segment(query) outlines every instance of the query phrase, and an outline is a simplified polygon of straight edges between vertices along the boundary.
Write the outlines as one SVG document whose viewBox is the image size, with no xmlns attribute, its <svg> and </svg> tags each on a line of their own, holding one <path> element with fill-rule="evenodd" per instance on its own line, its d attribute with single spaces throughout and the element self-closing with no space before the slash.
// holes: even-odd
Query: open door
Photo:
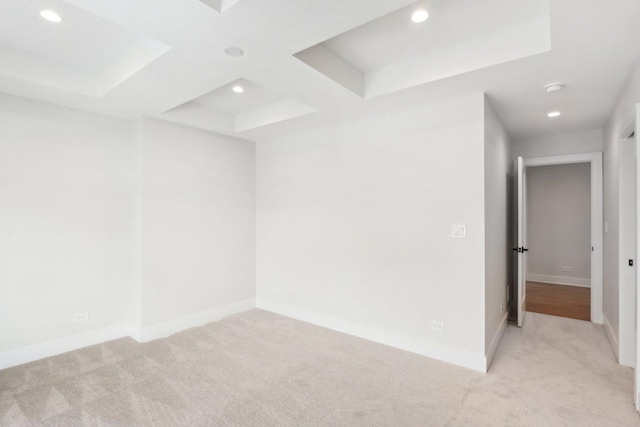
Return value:
<svg viewBox="0 0 640 427">
<path fill-rule="evenodd" d="M 515 296 L 515 300 L 517 315 L 517 323 L 518 327 L 522 327 L 525 315 L 526 291 L 526 257 L 528 250 L 527 246 L 526 225 L 526 170 L 522 156 L 518 157 L 516 164 L 516 171 L 515 196 L 517 217 L 515 226 L 516 244 L 514 251 L 516 251 L 516 264 L 515 273 L 516 277 Z"/>
</svg>

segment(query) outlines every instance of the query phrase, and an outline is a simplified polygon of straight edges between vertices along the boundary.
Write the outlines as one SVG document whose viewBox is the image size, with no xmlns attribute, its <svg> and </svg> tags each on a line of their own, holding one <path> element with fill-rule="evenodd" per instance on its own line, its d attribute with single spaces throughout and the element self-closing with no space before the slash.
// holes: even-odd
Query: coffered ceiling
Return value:
<svg viewBox="0 0 640 427">
<path fill-rule="evenodd" d="M 640 1 L 620 0 L 605 3 L 593 0 L 360 0 L 3 0 L 0 4 L 0 92 L 124 118 L 150 116 L 255 141 L 424 103 L 436 103 L 471 93 L 486 92 L 511 135 L 517 139 L 554 133 L 603 127 L 626 79 L 640 58 Z M 564 91 L 546 95 L 544 85 L 558 80 L 567 83 Z M 423 23 L 413 23 L 410 16 L 417 8 L 425 8 L 431 16 Z M 39 15 L 42 10 L 54 10 L 63 20 L 59 23 L 48 22 Z M 224 51 L 231 46 L 242 49 L 243 56 L 230 56 Z M 551 121 L 545 114 L 552 109 L 563 111 L 560 117 Z M 233 91 L 235 86 L 243 87 L 241 94 Z"/>
</svg>

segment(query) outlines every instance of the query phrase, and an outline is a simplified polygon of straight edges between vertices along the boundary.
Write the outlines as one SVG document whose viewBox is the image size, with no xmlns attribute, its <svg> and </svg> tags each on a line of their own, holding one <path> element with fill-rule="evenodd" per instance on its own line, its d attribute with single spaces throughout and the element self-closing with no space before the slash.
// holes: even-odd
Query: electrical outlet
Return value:
<svg viewBox="0 0 640 427">
<path fill-rule="evenodd" d="M 73 319 L 73 321 L 77 323 L 82 322 L 87 322 L 89 319 L 89 314 L 88 312 L 84 312 L 82 313 L 78 313 L 74 314 Z"/>
<path fill-rule="evenodd" d="M 505 304 L 503 303 L 501 303 L 500 308 L 500 312 L 503 313 L 504 313 L 505 309 L 504 308 Z"/>
<path fill-rule="evenodd" d="M 572 272 L 572 267 L 568 266 L 562 266 L 562 271 L 565 272 Z"/>
<path fill-rule="evenodd" d="M 431 326 L 432 330 L 440 332 L 443 332 L 444 330 L 444 323 L 442 322 L 431 321 Z"/>
</svg>

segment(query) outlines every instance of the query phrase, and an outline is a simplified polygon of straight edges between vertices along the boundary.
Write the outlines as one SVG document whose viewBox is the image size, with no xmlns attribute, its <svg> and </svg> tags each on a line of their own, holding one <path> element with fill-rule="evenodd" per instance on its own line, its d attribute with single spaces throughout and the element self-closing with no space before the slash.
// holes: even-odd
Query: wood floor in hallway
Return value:
<svg viewBox="0 0 640 427">
<path fill-rule="evenodd" d="M 590 288 L 562 285 L 533 282 L 527 282 L 526 293 L 526 311 L 539 313 L 590 321 L 590 312 L 591 292 Z"/>
</svg>

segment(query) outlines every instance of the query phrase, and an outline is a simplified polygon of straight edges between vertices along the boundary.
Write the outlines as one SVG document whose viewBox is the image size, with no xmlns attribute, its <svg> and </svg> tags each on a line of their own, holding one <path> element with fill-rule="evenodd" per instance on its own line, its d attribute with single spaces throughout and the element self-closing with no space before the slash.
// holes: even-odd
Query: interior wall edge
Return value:
<svg viewBox="0 0 640 427">
<path fill-rule="evenodd" d="M 502 320 L 499 327 L 496 331 L 488 349 L 486 357 L 486 368 L 485 372 L 488 372 L 493 358 L 506 329 L 508 322 L 508 312 L 505 312 Z"/>
<path fill-rule="evenodd" d="M 619 346 L 617 337 L 608 320 L 606 314 L 603 313 L 603 328 L 611 346 L 615 356 L 617 362 L 619 362 Z"/>
<path fill-rule="evenodd" d="M 153 325 L 144 327 L 130 331 L 130 336 L 138 342 L 149 342 L 161 338 L 167 337 L 184 330 L 204 325 L 213 322 L 218 321 L 228 316 L 248 311 L 256 307 L 256 299 L 247 299 L 247 300 L 223 306 L 163 322 Z"/>
<path fill-rule="evenodd" d="M 636 110 L 637 101 L 640 97 L 640 62 L 621 88 L 614 107 L 603 131 L 603 142 L 604 146 L 603 155 L 603 197 L 603 224 L 606 220 L 607 228 L 603 234 L 604 254 L 603 273 L 603 314 L 607 317 L 609 328 L 619 333 L 621 329 L 619 303 L 619 226 L 618 221 L 619 189 L 619 155 L 620 141 L 626 130 L 635 119 L 634 114 Z M 616 338 L 615 348 L 616 354 L 619 350 Z"/>
</svg>

